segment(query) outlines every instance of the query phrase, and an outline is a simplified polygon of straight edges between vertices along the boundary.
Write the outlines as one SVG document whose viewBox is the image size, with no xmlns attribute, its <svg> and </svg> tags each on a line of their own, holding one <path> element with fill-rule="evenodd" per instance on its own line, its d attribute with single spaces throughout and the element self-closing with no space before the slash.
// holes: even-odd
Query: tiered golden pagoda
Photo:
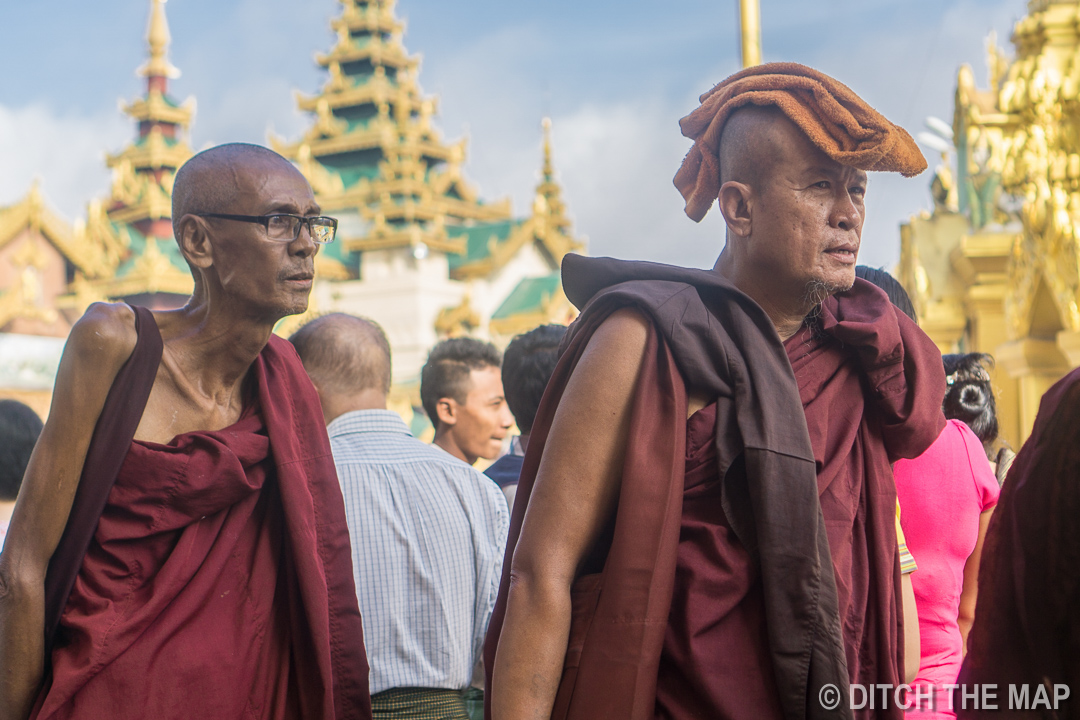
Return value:
<svg viewBox="0 0 1080 720">
<path fill-rule="evenodd" d="M 948 208 L 939 195 L 935 214 L 915 218 L 902 229 L 901 277 L 911 292 L 926 328 L 944 350 L 986 351 L 997 357 L 996 381 L 1003 435 L 1016 447 L 1030 432 L 1042 393 L 1068 370 L 1080 364 L 1080 112 L 1080 4 L 1076 0 L 1030 0 L 1027 14 L 1013 29 L 1016 58 L 1010 65 L 991 38 L 989 55 L 990 89 L 979 90 L 969 66 L 959 71 L 953 128 L 957 153 L 957 212 Z M 952 181 L 939 175 L 935 182 L 938 190 Z"/>
<path fill-rule="evenodd" d="M 402 44 L 404 23 L 394 15 L 395 0 L 342 0 L 343 14 L 331 21 L 338 40 L 329 53 L 317 55 L 317 62 L 330 73 L 322 92 L 312 97 L 298 96 L 298 107 L 315 115 L 315 122 L 300 142 L 291 145 L 272 139 L 273 147 L 297 162 L 317 191 L 322 208 L 341 217 L 339 260 L 349 267 L 350 257 L 342 253 L 408 247 L 451 253 L 464 252 L 464 240 L 448 233 L 448 225 L 509 219 L 511 209 L 507 200 L 490 206 L 480 202 L 474 189 L 465 182 L 460 169 L 465 157 L 465 141 L 447 145 L 431 122 L 436 110 L 436 99 L 423 96 L 417 80 L 419 59 L 409 56 Z"/>
<path fill-rule="evenodd" d="M 434 125 L 436 100 L 423 95 L 418 83 L 419 61 L 402 46 L 404 24 L 395 14 L 396 0 L 340 0 L 344 11 L 330 23 L 338 38 L 332 50 L 315 58 L 329 73 L 322 91 L 314 96 L 297 95 L 299 108 L 312 114 L 315 122 L 296 144 L 271 138 L 272 147 L 296 162 L 313 186 L 322 208 L 339 219 L 339 241 L 323 249 L 316 264 L 318 278 L 329 281 L 359 280 L 379 284 L 380 295 L 417 308 L 409 322 L 423 322 L 438 337 L 465 333 L 489 334 L 488 324 L 521 282 L 544 277 L 545 288 L 554 283 L 555 292 L 527 294 L 534 302 L 527 310 L 535 316 L 541 301 L 562 294 L 557 270 L 565 253 L 584 246 L 573 237 L 551 161 L 550 122 L 545 121 L 542 177 L 529 218 L 512 218 L 509 200 L 487 205 L 464 178 L 465 142 L 446 143 Z M 335 291 L 333 305 L 349 311 L 351 302 L 368 314 L 377 312 L 374 284 L 367 290 Z M 405 327 L 407 321 L 386 316 L 385 323 Z M 423 342 L 416 337 L 401 344 L 418 347 Z M 429 312 L 434 302 L 442 303 L 435 314 Z M 322 303 L 318 291 L 313 302 Z"/>
<path fill-rule="evenodd" d="M 92 201 L 88 209 L 88 221 L 75 229 L 88 245 L 109 249 L 112 261 L 108 269 L 75 278 L 66 304 L 80 310 L 95 299 L 125 299 L 155 308 L 177 307 L 193 289 L 192 276 L 174 241 L 171 223 L 171 192 L 176 171 L 193 153 L 186 140 L 194 110 L 193 98 L 180 105 L 168 95 L 168 81 L 180 74 L 168 61 L 167 54 L 170 36 L 164 9 L 165 0 L 152 0 L 147 38 L 150 58 L 137 72 L 146 79 L 146 94 L 121 108 L 137 125 L 137 139 L 117 154 L 107 156 L 107 163 L 113 173 L 111 196 L 103 202 Z"/>
</svg>

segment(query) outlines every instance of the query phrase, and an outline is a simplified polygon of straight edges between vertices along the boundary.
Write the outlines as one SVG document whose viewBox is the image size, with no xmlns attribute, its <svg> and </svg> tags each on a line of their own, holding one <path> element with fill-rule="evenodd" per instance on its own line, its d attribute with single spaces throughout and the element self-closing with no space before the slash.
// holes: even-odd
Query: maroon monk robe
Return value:
<svg viewBox="0 0 1080 720">
<path fill-rule="evenodd" d="M 635 306 L 655 323 L 633 395 L 630 436 L 614 523 L 601 544 L 602 573 L 579 577 L 572 591 L 573 611 L 568 652 L 552 718 L 644 720 L 666 710 L 658 701 L 657 675 L 663 651 L 677 664 L 678 649 L 664 643 L 674 613 L 685 611 L 686 627 L 700 626 L 716 609 L 709 584 L 723 572 L 711 567 L 677 569 L 682 560 L 694 563 L 682 530 L 702 521 L 716 525 L 718 509 L 709 512 L 708 494 L 736 528 L 731 528 L 761 568 L 769 659 L 775 669 L 777 698 L 787 717 L 830 718 L 850 716 L 846 711 L 825 710 L 816 701 L 819 689 L 830 684 L 847 694 L 847 675 L 827 536 L 821 516 L 812 450 L 790 364 L 770 321 L 759 306 L 715 273 L 669 266 L 568 255 L 562 266 L 568 297 L 584 311 L 567 336 L 567 345 L 538 412 L 511 523 L 505 568 L 509 565 L 550 423 L 565 385 L 593 331 L 618 307 Z M 700 464 L 687 455 L 684 376 L 697 394 L 716 397 L 716 468 L 723 481 L 699 487 L 686 484 L 687 498 L 698 507 L 683 528 L 684 473 Z M 491 673 L 503 617 L 509 574 L 505 571 L 485 647 L 485 664 Z M 705 668 L 721 667 L 726 648 L 690 641 L 690 662 Z M 740 717 L 761 717 L 753 692 L 730 698 Z M 730 530 L 721 526 L 704 528 L 710 541 L 722 542 Z M 736 594 L 754 583 L 751 576 L 731 576 Z M 762 686 L 763 670 L 746 657 L 746 668 Z M 732 594 L 725 606 L 740 607 L 742 599 Z M 716 689 L 705 688 L 698 696 L 706 703 Z M 671 606 L 678 582 L 680 608 Z M 703 674 L 686 678 L 700 687 Z M 729 558 L 743 551 L 731 546 Z M 758 643 L 754 632 L 742 634 Z"/>
<path fill-rule="evenodd" d="M 1018 703 L 1009 717 L 1074 719 L 1080 717 L 1080 539 L 1075 525 L 1080 512 L 1080 367 L 1055 384 L 1043 397 L 1031 435 L 1019 452 L 1002 487 L 1001 496 L 987 532 L 980 567 L 975 620 L 968 639 L 968 650 L 957 682 L 969 687 L 997 685 L 997 708 L 1008 708 L 1010 684 L 1018 694 L 1026 690 L 1027 703 Z M 1003 716 L 1002 712 L 976 709 L 972 700 L 956 692 L 952 703 L 959 718 L 989 718 Z M 1069 698 L 1055 704 L 1055 686 L 1068 685 Z M 1047 702 L 1034 703 L 1043 685 Z M 1065 693 L 1059 686 L 1058 698 Z"/>
<path fill-rule="evenodd" d="M 354 587 L 344 509 L 317 396 L 290 344 L 273 335 L 251 369 L 255 388 L 238 423 L 219 431 L 182 433 L 166 445 L 134 441 L 113 487 L 61 619 L 60 639 L 53 651 L 51 684 L 42 690 L 33 718 L 370 718 L 368 671 Z"/>
<path fill-rule="evenodd" d="M 656 717 L 665 720 L 698 720 L 705 718 L 768 720 L 783 718 L 768 645 L 760 572 L 752 557 L 737 539 L 721 503 L 722 483 L 718 468 L 716 443 L 717 403 L 713 403 L 698 411 L 687 421 L 684 488 L 680 532 L 672 599 L 658 672 L 656 696 Z"/>
<path fill-rule="evenodd" d="M 890 463 L 897 459 L 917 457 L 932 443 L 945 424 L 940 406 L 945 387 L 940 353 L 929 338 L 905 315 L 894 308 L 882 291 L 860 279 L 850 291 L 826 300 L 818 317 L 785 343 L 799 388 L 818 469 L 820 499 L 829 537 L 851 682 L 867 687 L 878 682 L 895 686 L 903 682 L 902 604 L 895 524 L 896 491 Z M 903 712 L 894 707 L 887 712 L 877 711 L 877 717 L 901 717 Z"/>
<path fill-rule="evenodd" d="M 672 376 L 670 355 L 650 344 L 635 393 L 630 441 L 611 550 L 601 576 L 580 577 L 574 587 L 570 646 L 553 718 L 652 718 L 654 709 L 660 717 L 763 717 L 776 711 L 759 697 L 769 686 L 767 668 L 752 678 L 726 655 L 731 648 L 751 658 L 760 654 L 760 636 L 736 625 L 756 622 L 751 605 L 764 586 L 765 623 L 782 706 L 787 717 L 846 716 L 844 709 L 824 712 L 816 692 L 827 681 L 847 695 L 845 653 L 856 661 L 851 680 L 896 681 L 902 650 L 897 640 L 898 569 L 895 540 L 852 525 L 870 522 L 858 509 L 871 493 L 850 492 L 845 504 L 823 499 L 818 515 L 829 506 L 828 540 L 850 544 L 836 582 L 888 586 L 874 596 L 868 633 L 853 632 L 848 622 L 837 660 L 827 624 L 832 576 L 815 591 L 812 570 L 822 562 L 814 553 L 813 514 L 821 488 L 811 467 L 813 506 L 793 495 L 800 490 L 803 416 L 797 426 L 780 393 L 806 391 L 806 379 L 818 381 L 812 392 L 844 390 L 860 396 L 854 426 L 864 435 L 859 442 L 832 430 L 845 424 L 807 410 L 817 429 L 813 453 L 869 452 L 892 484 L 886 452 L 917 455 L 931 443 L 944 423 L 939 407 L 945 384 L 940 359 L 929 339 L 909 323 L 901 323 L 882 292 L 864 283 L 825 310 L 830 351 L 842 341 L 849 345 L 845 352 L 817 352 L 802 368 L 803 388 L 795 388 L 789 362 L 771 357 L 776 332 L 757 306 L 715 274 L 660 265 L 568 256 L 563 269 L 568 296 L 596 300 L 585 309 L 541 405 L 524 468 L 508 546 L 508 567 L 551 414 L 588 336 L 614 306 L 635 305 L 652 318 L 675 352 L 674 362 L 696 391 L 719 395 L 724 409 L 716 432 L 722 493 L 686 480 L 685 506 L 657 484 L 662 480 L 683 486 L 683 473 L 669 473 L 667 442 L 676 423 L 665 400 L 681 390 L 679 372 Z M 489 669 L 497 646 L 506 591 L 506 574 L 485 651 Z M 772 553 L 762 586 L 747 567 L 744 536 L 764 562 L 766 549 Z M 705 668 L 719 672 L 745 693 L 717 693 Z M 654 629 L 667 600 L 667 633 L 661 648 Z M 782 541 L 788 523 L 805 529 L 800 544 Z M 667 539 L 675 524 L 681 525 L 674 569 Z M 864 461 L 842 458 L 826 474 L 827 479 Z M 864 420 L 860 371 L 874 393 Z M 688 447 L 685 472 L 698 471 Z M 890 533 L 896 498 L 889 505 Z M 875 492 L 885 477 L 873 477 Z M 854 604 L 845 597 L 845 616 Z M 908 355 L 900 341 L 912 343 Z"/>
</svg>

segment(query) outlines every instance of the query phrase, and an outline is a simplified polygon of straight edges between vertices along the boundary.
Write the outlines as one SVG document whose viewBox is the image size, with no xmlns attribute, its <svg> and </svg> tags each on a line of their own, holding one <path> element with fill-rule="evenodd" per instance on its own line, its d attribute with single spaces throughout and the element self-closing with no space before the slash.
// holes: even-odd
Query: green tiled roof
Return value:
<svg viewBox="0 0 1080 720">
<path fill-rule="evenodd" d="M 542 309 L 543 303 L 554 295 L 560 287 L 560 274 L 557 272 L 541 277 L 526 278 L 520 281 L 495 312 L 491 318 L 495 319 L 504 319 L 517 315 Z"/>
<path fill-rule="evenodd" d="M 379 169 L 378 164 L 383 158 L 382 150 L 376 149 L 370 149 L 342 153 L 320 157 L 319 162 L 331 171 L 337 172 L 346 188 L 352 187 L 363 178 L 371 180 L 379 177 Z"/>
<path fill-rule="evenodd" d="M 176 138 L 171 138 L 163 135 L 163 139 L 167 147 L 172 147 L 178 144 L 179 140 Z M 137 138 L 134 144 L 135 147 L 143 147 L 148 140 L 149 134 Z"/>
<path fill-rule="evenodd" d="M 466 253 L 462 255 L 449 255 L 449 264 L 451 269 L 486 258 L 490 255 L 489 242 L 494 235 L 497 245 L 507 240 L 514 229 L 522 224 L 524 220 L 512 219 L 507 220 L 464 226 L 447 227 L 447 234 L 453 238 L 465 236 L 466 240 Z"/>
<path fill-rule="evenodd" d="M 125 228 L 131 241 L 130 248 L 131 256 L 118 266 L 115 277 L 121 278 L 130 273 L 136 261 L 145 252 L 146 244 L 146 238 L 133 225 L 112 223 L 114 231 L 122 238 Z M 157 245 L 158 250 L 178 269 L 186 273 L 191 271 L 183 257 L 177 244 L 172 239 L 158 238 Z"/>
</svg>

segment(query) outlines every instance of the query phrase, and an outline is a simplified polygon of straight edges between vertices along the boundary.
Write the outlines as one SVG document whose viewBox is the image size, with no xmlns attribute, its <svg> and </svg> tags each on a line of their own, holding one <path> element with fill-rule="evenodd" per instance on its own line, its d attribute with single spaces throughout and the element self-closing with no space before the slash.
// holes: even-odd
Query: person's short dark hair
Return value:
<svg viewBox="0 0 1080 720">
<path fill-rule="evenodd" d="M 464 405 L 469 389 L 470 372 L 490 367 L 500 368 L 502 358 L 497 348 L 490 343 L 467 337 L 459 337 L 441 341 L 432 349 L 422 370 L 420 391 L 422 407 L 437 432 L 439 424 L 436 408 L 439 400 L 447 397 L 451 398 Z"/>
<path fill-rule="evenodd" d="M 968 425 L 985 447 L 998 438 L 999 427 L 996 411 L 996 405 L 988 369 L 993 367 L 993 358 L 989 355 L 981 353 L 947 354 L 942 357 L 946 375 L 947 391 L 942 406 L 945 418 L 959 420 Z"/>
<path fill-rule="evenodd" d="M 559 346 L 567 330 L 563 325 L 548 324 L 538 327 L 513 339 L 504 352 L 502 368 L 502 379 L 506 401 L 522 434 L 530 433 L 540 401 L 557 363 Z"/>
<path fill-rule="evenodd" d="M 353 393 L 373 388 L 387 395 L 391 385 L 391 348 L 383 329 L 372 320 L 341 313 L 332 313 L 312 319 L 289 337 L 313 382 L 324 393 Z"/>
<path fill-rule="evenodd" d="M 855 268 L 856 276 L 870 282 L 885 291 L 890 301 L 910 318 L 918 323 L 914 306 L 907 292 L 897 279 L 883 269 L 860 265 Z"/>
<path fill-rule="evenodd" d="M 34 447 L 43 427 L 42 421 L 31 408 L 16 400 L 0 400 L 0 500 L 7 501 L 15 500 L 20 489 L 25 471 Z"/>
</svg>

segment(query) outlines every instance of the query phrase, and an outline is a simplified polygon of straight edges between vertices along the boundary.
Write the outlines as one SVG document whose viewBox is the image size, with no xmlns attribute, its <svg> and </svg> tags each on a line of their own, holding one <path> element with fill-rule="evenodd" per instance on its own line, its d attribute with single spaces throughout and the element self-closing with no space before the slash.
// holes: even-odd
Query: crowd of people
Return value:
<svg viewBox="0 0 1080 720">
<path fill-rule="evenodd" d="M 423 443 L 388 405 L 393 366 L 390 342 L 377 322 L 343 313 L 320 314 L 285 340 L 272 333 L 280 318 L 306 311 L 318 247 L 334 240 L 338 222 L 323 215 L 309 184 L 290 162 L 260 146 L 231 143 L 200 152 L 177 171 L 173 191 L 173 233 L 196 281 L 189 303 L 175 312 L 98 303 L 72 328 L 45 423 L 17 401 L 0 401 L 0 720 L 88 718 L 293 718 L 662 720 L 796 718 L 1080 717 L 1080 546 L 1072 525 L 1080 506 L 1080 368 L 1048 391 L 1030 437 L 1016 455 L 999 439 L 988 355 L 944 355 L 920 329 L 910 298 L 888 273 L 858 265 L 869 171 L 922 172 L 926 163 L 912 139 L 839 82 L 808 67 L 778 62 L 741 71 L 707 92 L 681 127 L 694 144 L 674 180 L 694 221 L 718 206 L 727 240 L 712 270 L 567 255 L 562 287 L 582 313 L 570 327 L 546 325 L 514 338 L 503 353 L 480 339 L 451 337 L 430 349 L 418 392 L 435 437 Z"/>
</svg>

